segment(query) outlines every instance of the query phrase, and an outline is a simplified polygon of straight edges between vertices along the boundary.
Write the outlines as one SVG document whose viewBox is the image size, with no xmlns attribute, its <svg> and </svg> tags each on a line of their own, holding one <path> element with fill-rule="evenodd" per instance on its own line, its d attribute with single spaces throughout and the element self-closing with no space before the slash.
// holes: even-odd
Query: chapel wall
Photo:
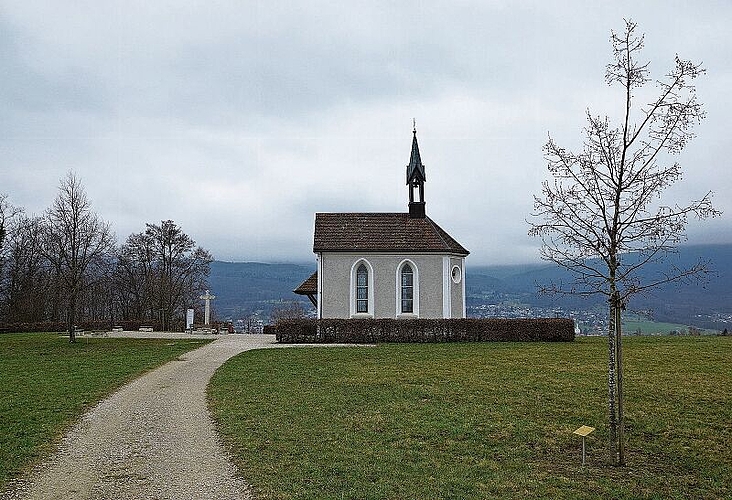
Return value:
<svg viewBox="0 0 732 500">
<path fill-rule="evenodd" d="M 354 264 L 362 258 L 368 262 L 373 273 L 373 299 L 372 310 L 375 318 L 395 318 L 400 316 L 397 299 L 398 293 L 397 269 L 407 257 L 415 266 L 418 282 L 419 318 L 443 318 L 443 290 L 442 255 L 428 254 L 415 255 L 393 254 L 322 253 L 320 258 L 321 264 L 322 305 L 321 314 L 322 318 L 350 318 L 351 304 L 351 275 Z"/>
</svg>

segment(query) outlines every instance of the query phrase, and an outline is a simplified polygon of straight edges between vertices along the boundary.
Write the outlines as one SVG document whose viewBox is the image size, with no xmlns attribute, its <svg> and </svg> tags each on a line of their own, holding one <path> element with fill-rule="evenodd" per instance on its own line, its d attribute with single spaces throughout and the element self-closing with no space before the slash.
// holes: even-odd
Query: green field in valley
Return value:
<svg viewBox="0 0 732 500">
<path fill-rule="evenodd" d="M 639 332 L 643 335 L 663 335 L 678 334 L 685 335 L 689 334 L 689 327 L 685 325 L 673 323 L 658 322 L 640 319 L 631 319 L 627 320 L 623 320 L 623 333 L 626 335 L 633 335 Z"/>
<path fill-rule="evenodd" d="M 141 374 L 207 342 L 202 340 L 80 338 L 75 344 L 69 344 L 68 338 L 53 334 L 1 334 L 0 339 L 0 372 L 2 379 L 0 386 L 0 492 L 11 477 L 15 476 L 26 467 L 52 452 L 64 430 L 89 408 L 117 388 Z"/>
<path fill-rule="evenodd" d="M 395 344 L 372 347 L 275 349 L 245 352 L 218 369 L 209 388 L 209 401 L 220 430 L 245 479 L 252 484 L 259 499 L 309 498 L 314 499 L 371 498 L 375 499 L 584 498 L 732 498 L 732 337 L 627 337 L 624 348 L 628 466 L 619 468 L 608 465 L 606 413 L 606 338 L 580 338 L 570 343 Z M 581 439 L 571 433 L 583 423 L 598 428 L 587 440 L 588 466 L 581 467 Z"/>
</svg>

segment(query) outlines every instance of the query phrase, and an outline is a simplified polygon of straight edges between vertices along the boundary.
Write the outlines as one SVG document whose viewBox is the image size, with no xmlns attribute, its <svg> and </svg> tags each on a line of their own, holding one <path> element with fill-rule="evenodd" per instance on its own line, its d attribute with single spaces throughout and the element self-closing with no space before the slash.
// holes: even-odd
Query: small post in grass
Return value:
<svg viewBox="0 0 732 500">
<path fill-rule="evenodd" d="M 586 436 L 593 432 L 595 428 L 584 425 L 583 424 L 580 428 L 576 429 L 573 433 L 578 435 L 582 437 L 582 466 L 585 466 L 586 460 L 586 451 L 585 442 Z"/>
</svg>

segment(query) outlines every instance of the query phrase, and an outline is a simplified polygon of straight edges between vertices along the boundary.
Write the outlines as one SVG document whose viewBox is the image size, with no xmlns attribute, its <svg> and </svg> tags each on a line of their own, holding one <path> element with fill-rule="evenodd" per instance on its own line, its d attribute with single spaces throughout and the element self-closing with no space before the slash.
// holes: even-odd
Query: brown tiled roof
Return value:
<svg viewBox="0 0 732 500">
<path fill-rule="evenodd" d="M 428 217 L 422 218 L 410 218 L 409 213 L 316 213 L 313 252 L 333 251 L 386 252 L 433 252 L 458 254 L 468 256 L 468 251 Z"/>
<path fill-rule="evenodd" d="M 317 290 L 318 281 L 317 276 L 317 271 L 316 271 L 294 290 L 294 293 L 301 295 L 306 295 L 317 294 L 318 288 Z"/>
</svg>

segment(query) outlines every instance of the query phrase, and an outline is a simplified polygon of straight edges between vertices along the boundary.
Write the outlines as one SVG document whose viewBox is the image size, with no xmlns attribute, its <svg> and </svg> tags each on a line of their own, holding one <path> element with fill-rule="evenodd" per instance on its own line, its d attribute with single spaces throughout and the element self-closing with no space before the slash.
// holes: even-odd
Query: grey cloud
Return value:
<svg viewBox="0 0 732 500">
<path fill-rule="evenodd" d="M 578 148 L 587 107 L 599 114 L 613 110 L 615 94 L 603 84 L 604 67 L 610 56 L 609 30 L 619 28 L 623 17 L 633 17 L 647 34 L 647 55 L 657 76 L 671 63 L 674 52 L 705 61 L 710 73 L 698 83 L 700 99 L 708 105 L 709 117 L 698 129 L 699 136 L 679 160 L 688 174 L 680 194 L 715 188 L 719 207 L 730 212 L 726 118 L 732 114 L 727 96 L 732 70 L 728 24 L 732 10 L 726 3 L 686 6 L 624 1 L 590 6 L 583 2 L 421 2 L 306 2 L 93 2 L 77 4 L 22 2 L 0 6 L 0 176 L 0 190 L 33 213 L 42 210 L 52 199 L 59 179 L 72 167 L 79 174 L 96 208 L 113 223 L 120 239 L 156 220 L 172 218 L 215 255 L 229 260 L 311 258 L 313 211 L 403 210 L 407 199 L 402 177 L 411 141 L 411 117 L 416 117 L 423 157 L 428 169 L 427 197 L 429 214 L 470 249 L 472 262 L 498 262 L 530 257 L 537 244 L 524 235 L 532 196 L 546 175 L 541 149 L 549 130 L 567 148 Z M 724 221 L 708 225 L 717 236 L 724 233 Z M 704 226 L 693 229 L 694 238 L 704 238 Z"/>
</svg>

